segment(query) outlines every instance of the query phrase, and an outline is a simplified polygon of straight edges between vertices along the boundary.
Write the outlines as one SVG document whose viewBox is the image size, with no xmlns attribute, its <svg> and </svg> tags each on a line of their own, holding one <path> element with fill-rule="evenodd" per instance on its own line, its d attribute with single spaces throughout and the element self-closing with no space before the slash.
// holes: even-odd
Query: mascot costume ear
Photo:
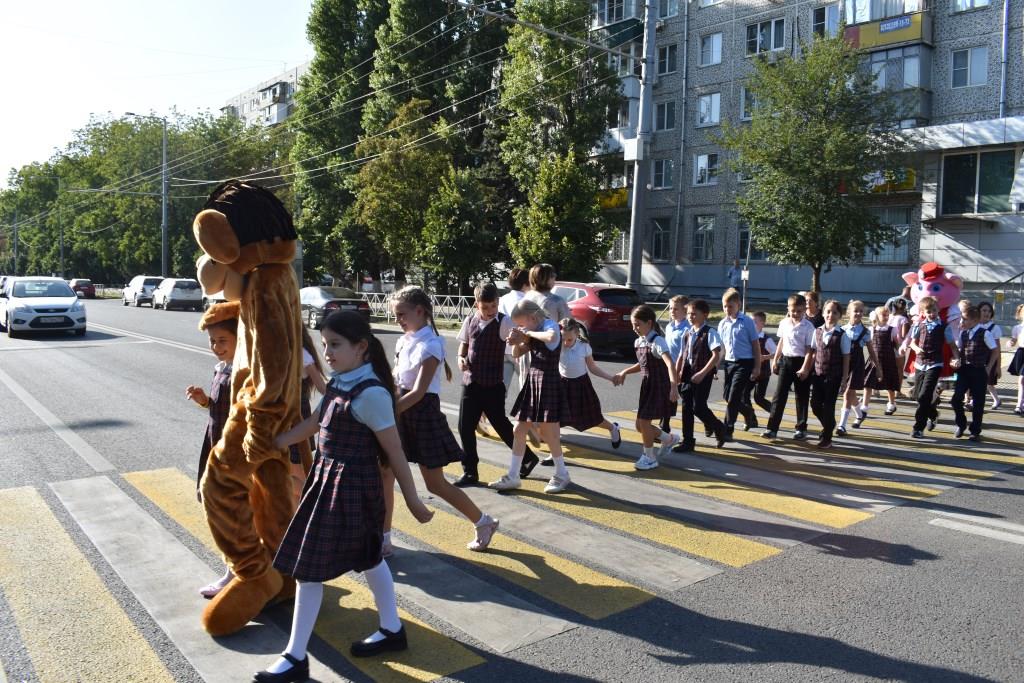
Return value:
<svg viewBox="0 0 1024 683">
<path fill-rule="evenodd" d="M 212 635 L 224 635 L 240 630 L 271 601 L 292 596 L 295 583 L 273 568 L 273 558 L 295 510 L 288 451 L 274 448 L 274 438 L 301 421 L 301 312 L 296 279 L 291 265 L 296 249 L 297 236 L 290 216 L 273 193 L 248 183 L 230 182 L 215 189 L 194 222 L 193 233 L 204 253 L 197 263 L 197 276 L 207 294 L 223 290 L 226 299 L 238 302 L 238 343 L 232 369 L 232 405 L 220 439 L 213 447 L 201 482 L 202 500 L 211 533 L 236 577 L 209 603 L 202 616 L 203 627 Z M 300 459 L 307 471 L 311 458 L 307 441 L 298 445 Z"/>
</svg>

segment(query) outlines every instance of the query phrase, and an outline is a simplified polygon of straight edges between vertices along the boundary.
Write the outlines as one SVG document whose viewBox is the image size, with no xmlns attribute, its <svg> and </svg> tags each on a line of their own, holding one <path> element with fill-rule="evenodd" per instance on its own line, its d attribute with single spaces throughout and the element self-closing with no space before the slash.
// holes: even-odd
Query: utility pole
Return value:
<svg viewBox="0 0 1024 683">
<path fill-rule="evenodd" d="M 14 253 L 14 261 L 12 271 L 13 275 L 18 276 L 19 252 L 18 240 L 19 238 L 18 233 L 17 208 L 14 209 L 13 231 Z"/>
<path fill-rule="evenodd" d="M 138 114 L 131 112 L 126 112 L 125 116 L 131 116 L 141 118 L 147 118 L 162 121 L 162 152 L 161 175 L 161 277 L 169 277 L 168 215 L 168 195 L 169 183 L 167 159 L 168 138 L 166 117 Z"/>
<path fill-rule="evenodd" d="M 63 280 L 65 276 L 65 262 L 64 239 L 64 230 L 61 218 L 61 214 L 60 199 L 62 187 L 62 179 L 57 175 L 58 186 L 57 203 L 57 219 L 60 235 L 59 239 L 60 253 L 60 276 Z"/>
<path fill-rule="evenodd" d="M 656 44 L 656 15 L 652 10 L 650 0 L 644 0 L 644 33 L 642 50 L 643 55 L 634 164 L 634 171 L 630 228 L 630 248 L 628 266 L 627 286 L 636 290 L 641 286 L 644 248 L 644 213 L 646 194 L 649 182 L 651 161 L 646 157 L 651 135 L 651 113 Z M 674 178 L 673 182 L 681 182 L 681 178 Z"/>
</svg>

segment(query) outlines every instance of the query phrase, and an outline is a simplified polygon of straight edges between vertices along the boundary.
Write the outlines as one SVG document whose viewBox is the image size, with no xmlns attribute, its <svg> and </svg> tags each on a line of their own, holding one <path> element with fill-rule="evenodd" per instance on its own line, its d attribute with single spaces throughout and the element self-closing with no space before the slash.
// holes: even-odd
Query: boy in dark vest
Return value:
<svg viewBox="0 0 1024 683">
<path fill-rule="evenodd" d="M 821 424 L 822 430 L 819 440 L 816 445 L 820 450 L 832 447 L 832 438 L 836 423 L 836 404 L 841 388 L 846 382 L 849 374 L 851 345 L 850 339 L 838 324 L 843 311 L 836 300 L 828 300 L 823 307 L 824 324 L 816 329 L 811 345 L 814 350 L 814 374 L 812 380 L 811 403 L 812 411 Z"/>
<path fill-rule="evenodd" d="M 719 420 L 708 406 L 708 400 L 716 369 L 721 358 L 722 342 L 718 332 L 705 323 L 711 308 L 706 301 L 699 299 L 687 303 L 687 316 L 690 326 L 683 335 L 680 353 L 676 363 L 677 373 L 680 379 L 680 396 L 682 403 L 682 413 L 683 437 L 681 443 L 672 448 L 673 452 L 690 452 L 695 448 L 694 427 L 694 417 L 700 418 L 706 430 L 716 435 L 717 447 L 721 448 L 726 440 L 726 429 L 724 423 Z"/>
<path fill-rule="evenodd" d="M 956 438 L 960 438 L 967 427 L 967 422 L 964 407 L 965 394 L 969 393 L 973 397 L 984 397 L 989 375 L 1000 359 L 1000 352 L 998 344 L 989 330 L 980 325 L 980 308 L 972 305 L 968 307 L 962 319 L 959 337 L 956 341 L 956 346 L 959 356 L 950 363 L 957 371 L 955 387 L 951 402 L 955 415 L 956 428 L 955 433 Z M 969 429 L 969 439 L 975 442 L 980 441 L 985 400 L 974 399 L 972 406 L 972 417 Z"/>
<path fill-rule="evenodd" d="M 918 406 L 916 411 L 912 434 L 912 438 L 923 438 L 926 424 L 930 432 L 934 428 L 938 418 L 938 411 L 935 399 L 936 390 L 944 365 L 944 348 L 949 344 L 954 359 L 959 357 L 951 327 L 940 319 L 936 300 L 931 297 L 924 297 L 918 301 L 918 312 L 922 319 L 911 327 L 909 335 L 911 348 L 915 354 L 915 370 L 914 391 Z"/>
<path fill-rule="evenodd" d="M 498 291 L 494 283 L 479 284 L 474 290 L 476 311 L 465 319 L 459 335 L 458 364 L 463 376 L 463 392 L 461 397 L 458 427 L 464 453 L 463 464 L 464 474 L 454 485 L 462 487 L 479 485 L 477 439 L 475 431 L 482 415 L 485 415 L 504 443 L 511 449 L 513 444 L 513 428 L 505 410 L 506 388 L 504 381 L 504 364 L 507 337 L 514 326 L 511 318 L 498 311 Z M 536 455 L 527 447 L 520 473 L 522 478 L 527 477 L 539 461 Z"/>
</svg>

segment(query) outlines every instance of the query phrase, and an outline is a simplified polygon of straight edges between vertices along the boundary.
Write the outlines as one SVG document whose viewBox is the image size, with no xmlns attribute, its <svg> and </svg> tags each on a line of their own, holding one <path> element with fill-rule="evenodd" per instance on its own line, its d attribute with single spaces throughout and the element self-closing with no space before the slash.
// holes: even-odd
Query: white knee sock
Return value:
<svg viewBox="0 0 1024 683">
<path fill-rule="evenodd" d="M 382 562 L 373 568 L 364 572 L 367 583 L 373 594 L 379 617 L 380 627 L 392 633 L 399 631 L 402 626 L 398 613 L 394 584 L 392 575 L 386 561 Z M 385 636 L 378 631 L 367 638 L 364 642 L 374 642 L 382 640 Z"/>
<path fill-rule="evenodd" d="M 845 429 L 848 419 L 850 413 L 850 409 L 844 408 L 841 413 L 841 417 L 839 421 L 838 427 Z"/>
<path fill-rule="evenodd" d="M 305 659 L 307 655 L 307 647 L 321 606 L 323 594 L 323 584 L 318 582 L 298 582 L 294 604 L 293 621 L 290 638 L 286 648 L 285 652 L 299 660 Z M 292 668 L 292 664 L 282 657 L 266 670 L 272 673 L 281 673 Z"/>
<path fill-rule="evenodd" d="M 520 471 L 525 457 L 521 455 L 519 456 L 513 455 L 511 461 L 508 476 L 513 479 L 520 479 Z"/>
</svg>

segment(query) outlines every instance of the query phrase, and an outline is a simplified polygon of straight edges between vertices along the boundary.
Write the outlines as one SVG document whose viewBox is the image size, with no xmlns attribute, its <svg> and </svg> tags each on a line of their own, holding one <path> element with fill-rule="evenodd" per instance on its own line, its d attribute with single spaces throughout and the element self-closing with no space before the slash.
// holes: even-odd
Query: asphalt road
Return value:
<svg viewBox="0 0 1024 683">
<path fill-rule="evenodd" d="M 458 552 L 468 525 L 443 514 L 424 527 L 397 527 L 405 545 L 394 562 L 402 608 L 419 621 L 408 659 L 374 669 L 347 660 L 335 636 L 361 617 L 359 583 L 346 584 L 324 610 L 311 653 L 321 662 L 319 680 L 800 681 L 1024 681 L 1021 617 L 1024 612 L 1023 421 L 1003 411 L 988 422 L 990 440 L 972 450 L 951 438 L 947 413 L 938 430 L 908 449 L 905 403 L 895 418 L 876 419 L 827 458 L 785 441 L 767 444 L 749 434 L 721 453 L 701 438 L 697 455 L 671 456 L 660 470 L 636 476 L 628 463 L 639 451 L 634 442 L 613 453 L 601 436 L 566 434 L 575 488 L 557 499 L 529 490 L 510 497 L 474 490 L 481 507 L 500 511 L 505 522 L 493 552 L 485 559 Z M 265 663 L 283 646 L 289 626 L 289 606 L 278 606 L 241 636 L 213 644 L 200 633 L 192 592 L 209 578 L 180 579 L 190 560 L 214 575 L 222 565 L 207 543 L 190 489 L 206 414 L 183 399 L 185 385 L 209 382 L 213 363 L 194 313 L 125 308 L 113 300 L 88 303 L 90 330 L 85 338 L 54 336 L 0 341 L 0 681 L 41 680 L 246 680 L 247 657 Z M 619 389 L 596 379 L 606 414 L 634 409 L 638 381 Z M 508 450 L 484 441 L 483 460 L 500 467 Z M 119 525 L 139 525 L 134 547 L 110 531 Z M 459 387 L 445 383 L 441 399 L 450 413 L 459 401 Z M 626 365 L 621 358 L 600 357 L 601 365 L 613 372 Z M 389 351 L 399 331 L 377 329 Z M 509 646 L 503 625 L 524 636 Z M 209 668 L 220 651 L 226 664 Z"/>
</svg>

